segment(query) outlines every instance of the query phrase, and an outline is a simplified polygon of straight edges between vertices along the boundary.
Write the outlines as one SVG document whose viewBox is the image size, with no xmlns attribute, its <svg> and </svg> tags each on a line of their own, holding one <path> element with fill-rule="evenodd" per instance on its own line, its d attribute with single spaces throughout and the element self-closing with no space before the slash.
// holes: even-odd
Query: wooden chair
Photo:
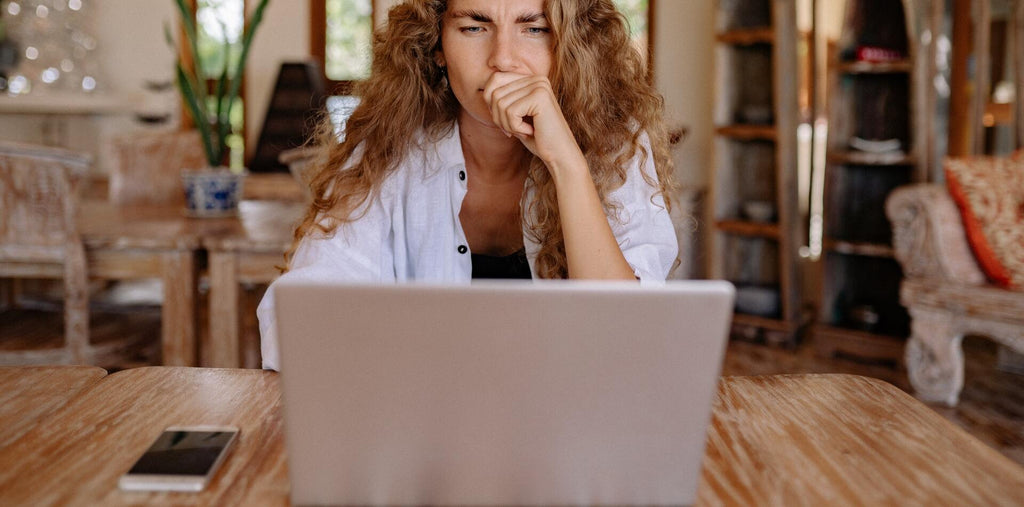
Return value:
<svg viewBox="0 0 1024 507">
<path fill-rule="evenodd" d="M 141 205 L 184 204 L 181 174 L 181 169 L 198 169 L 208 165 L 203 150 L 199 133 L 195 130 L 163 130 L 150 132 L 134 133 L 116 138 L 112 143 L 112 161 L 109 186 L 109 199 L 117 205 Z"/>
<path fill-rule="evenodd" d="M 101 346 L 90 344 L 89 333 L 89 292 L 86 253 L 75 222 L 78 209 L 78 189 L 91 163 L 91 156 L 55 148 L 0 142 L 0 278 L 63 279 L 64 305 L 64 333 L 62 346 L 42 349 L 37 342 L 40 337 L 7 336 L 0 331 L 0 337 L 16 344 L 13 350 L 6 345 L 0 352 L 0 365 L 51 364 L 109 364 L 131 345 L 124 339 L 104 342 Z"/>
</svg>

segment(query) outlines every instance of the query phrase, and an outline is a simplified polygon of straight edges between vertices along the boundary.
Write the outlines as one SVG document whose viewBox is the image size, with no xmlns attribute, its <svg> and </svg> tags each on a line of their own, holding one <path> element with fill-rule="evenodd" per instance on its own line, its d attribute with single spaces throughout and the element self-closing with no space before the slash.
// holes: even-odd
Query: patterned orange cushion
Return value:
<svg viewBox="0 0 1024 507">
<path fill-rule="evenodd" d="M 1020 290 L 1024 289 L 1024 161 L 1013 158 L 974 157 L 963 159 L 947 159 L 945 166 L 946 180 L 949 191 L 960 210 L 968 240 L 981 268 L 994 283 L 1002 287 Z"/>
</svg>

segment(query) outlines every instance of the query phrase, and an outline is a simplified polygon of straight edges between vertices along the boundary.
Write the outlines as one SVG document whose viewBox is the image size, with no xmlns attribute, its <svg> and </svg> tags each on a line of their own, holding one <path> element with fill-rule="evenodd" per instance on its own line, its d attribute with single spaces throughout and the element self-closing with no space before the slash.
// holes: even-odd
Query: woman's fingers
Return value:
<svg viewBox="0 0 1024 507">
<path fill-rule="evenodd" d="M 491 107 L 492 117 L 499 126 L 509 134 L 533 135 L 534 131 L 532 123 L 533 119 L 537 114 L 539 109 L 539 102 L 544 98 L 538 95 L 539 88 L 535 85 L 528 85 L 521 88 L 512 89 L 503 94 L 496 95 Z"/>
<path fill-rule="evenodd" d="M 517 134 L 534 135 L 533 118 L 539 115 L 542 109 L 554 107 L 556 103 L 547 80 L 538 76 L 528 76 L 505 73 L 494 73 L 484 90 L 484 98 L 490 109 L 493 121 L 508 135 Z"/>
<path fill-rule="evenodd" d="M 508 135 L 511 135 L 511 121 L 506 110 L 511 100 L 520 95 L 519 91 L 528 83 L 530 76 L 507 73 L 495 73 L 489 80 L 484 89 L 484 99 L 490 110 L 492 121 Z"/>
</svg>

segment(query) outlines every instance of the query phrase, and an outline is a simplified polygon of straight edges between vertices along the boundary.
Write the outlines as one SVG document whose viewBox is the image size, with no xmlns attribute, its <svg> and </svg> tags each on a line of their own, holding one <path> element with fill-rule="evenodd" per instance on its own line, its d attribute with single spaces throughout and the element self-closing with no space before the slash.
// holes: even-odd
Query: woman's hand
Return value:
<svg viewBox="0 0 1024 507">
<path fill-rule="evenodd" d="M 516 137 L 536 156 L 546 164 L 555 184 L 567 260 L 569 277 L 588 279 L 636 279 L 633 270 L 624 258 L 610 227 L 586 161 L 563 115 L 547 77 L 497 72 L 491 76 L 484 88 L 484 100 L 490 109 L 493 122 L 508 135 Z"/>
<path fill-rule="evenodd" d="M 548 79 L 543 76 L 534 76 L 505 72 L 496 72 L 489 79 L 483 91 L 483 97 L 491 112 L 492 121 L 508 135 L 516 137 L 535 155 L 541 159 L 553 172 L 566 167 L 577 166 L 581 163 L 585 166 L 585 160 L 564 117 Z"/>
</svg>

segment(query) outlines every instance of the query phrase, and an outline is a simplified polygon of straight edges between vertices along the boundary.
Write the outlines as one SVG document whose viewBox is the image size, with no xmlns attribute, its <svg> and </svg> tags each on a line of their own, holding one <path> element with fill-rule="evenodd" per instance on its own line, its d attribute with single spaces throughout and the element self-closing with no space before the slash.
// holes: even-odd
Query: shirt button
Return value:
<svg viewBox="0 0 1024 507">
<path fill-rule="evenodd" d="M 463 254 L 465 254 L 468 250 L 466 246 L 464 245 L 459 245 L 457 249 L 458 253 Z"/>
<path fill-rule="evenodd" d="M 466 179 L 466 175 L 465 171 L 459 171 L 459 178 L 462 182 L 463 181 Z"/>
</svg>

